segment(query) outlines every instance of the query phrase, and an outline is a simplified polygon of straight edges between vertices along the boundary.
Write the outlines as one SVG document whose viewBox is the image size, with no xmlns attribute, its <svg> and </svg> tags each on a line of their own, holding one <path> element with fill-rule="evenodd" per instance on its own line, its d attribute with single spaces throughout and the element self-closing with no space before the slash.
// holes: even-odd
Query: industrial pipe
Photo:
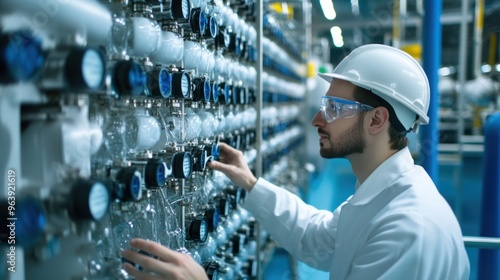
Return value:
<svg viewBox="0 0 500 280">
<path fill-rule="evenodd" d="M 423 31 L 425 31 L 423 38 L 423 68 L 427 75 L 429 80 L 431 94 L 428 115 L 430 119 L 428 125 L 422 127 L 422 143 L 420 153 L 422 157 L 422 165 L 436 184 L 438 183 L 437 147 L 439 143 L 438 132 L 438 107 L 439 103 L 438 86 L 439 77 L 438 72 L 441 62 L 441 27 L 440 18 L 442 11 L 442 0 L 424 0 L 424 10 L 425 10 Z"/>
<path fill-rule="evenodd" d="M 500 237 L 500 146 L 500 112 L 497 112 L 489 117 L 484 127 L 484 135 L 485 139 L 484 146 L 484 163 L 481 222 L 480 235 L 490 237 Z M 500 262 L 500 250 L 479 250 L 479 256 L 478 279 L 500 279 L 500 270 L 498 266 Z"/>
<path fill-rule="evenodd" d="M 87 37 L 87 41 L 97 44 L 105 43 L 109 41 L 109 33 L 111 29 L 112 21 L 112 17 L 110 11 L 101 3 L 94 0 L 48 0 L 44 1 L 32 0 L 25 0 L 21 1 L 15 0 L 2 0 L 0 3 L 0 11 L 6 12 L 12 11 L 20 14 L 18 21 L 34 30 L 59 30 L 64 29 L 64 31 L 71 30 L 81 33 Z"/>
</svg>

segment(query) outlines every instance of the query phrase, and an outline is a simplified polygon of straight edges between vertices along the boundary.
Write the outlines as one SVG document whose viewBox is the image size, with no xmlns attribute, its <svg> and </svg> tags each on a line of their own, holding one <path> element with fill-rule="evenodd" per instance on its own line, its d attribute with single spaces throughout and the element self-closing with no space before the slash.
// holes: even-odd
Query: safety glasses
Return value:
<svg viewBox="0 0 500 280">
<path fill-rule="evenodd" d="M 322 96 L 322 105 L 320 108 L 323 118 L 329 123 L 333 122 L 335 119 L 342 118 L 350 118 L 356 115 L 357 111 L 368 111 L 373 109 L 373 107 L 355 101 L 338 98 L 330 96 Z"/>
</svg>

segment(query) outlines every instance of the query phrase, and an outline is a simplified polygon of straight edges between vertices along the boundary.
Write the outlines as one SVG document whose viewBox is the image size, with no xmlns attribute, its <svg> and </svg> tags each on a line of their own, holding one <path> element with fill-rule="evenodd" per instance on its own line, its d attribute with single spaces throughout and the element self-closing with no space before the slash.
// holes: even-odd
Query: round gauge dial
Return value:
<svg viewBox="0 0 500 280">
<path fill-rule="evenodd" d="M 189 230 L 189 239 L 194 241 L 197 242 L 205 242 L 208 236 L 208 225 L 206 219 L 202 216 L 198 216 L 190 223 Z"/>
<path fill-rule="evenodd" d="M 4 34 L 0 35 L 0 66 L 2 75 L 0 75 L 0 82 L 5 83 L 14 83 L 20 81 L 27 80 L 34 76 L 37 71 L 43 66 L 45 59 L 42 53 L 42 42 L 38 39 L 25 32 L 13 32 L 15 33 Z"/>
<path fill-rule="evenodd" d="M 183 73 L 181 80 L 181 91 L 182 93 L 185 98 L 189 97 L 190 80 L 188 75 L 185 73 Z"/>
<path fill-rule="evenodd" d="M 218 144 L 213 144 L 211 148 L 212 150 L 211 149 L 211 154 L 214 160 L 218 160 L 219 158 L 220 152 L 220 148 Z"/>
<path fill-rule="evenodd" d="M 93 89 L 97 89 L 101 87 L 104 82 L 105 62 L 103 57 L 100 52 L 95 49 L 88 49 L 84 54 L 82 60 L 82 74 L 84 82 L 89 88 Z"/>
<path fill-rule="evenodd" d="M 105 78 L 105 62 L 104 57 L 98 49 L 94 48 L 88 48 L 84 49 L 80 48 L 73 48 L 68 52 L 64 62 L 64 67 L 53 68 L 56 71 L 64 71 L 65 83 L 65 87 L 71 90 L 84 91 L 93 91 L 99 89 L 103 86 Z M 48 68 L 44 71 L 52 71 L 51 67 L 54 67 L 61 63 L 60 58 L 61 54 L 58 55 L 56 50 L 55 52 L 50 54 L 46 64 Z"/>
<path fill-rule="evenodd" d="M 173 168 L 172 173 L 175 178 L 186 178 L 190 176 L 192 172 L 193 164 L 193 159 L 191 153 L 187 152 L 179 152 L 173 155 Z"/>
<path fill-rule="evenodd" d="M 90 191 L 88 204 L 90 212 L 94 220 L 100 220 L 106 213 L 110 203 L 110 196 L 108 190 L 104 184 L 97 182 L 92 187 Z"/>
<path fill-rule="evenodd" d="M 9 220 L 9 218 L 16 218 L 15 225 L 15 244 L 19 245 L 25 248 L 31 247 L 41 241 L 47 224 L 47 218 L 41 201 L 35 197 L 29 196 L 15 199 L 15 213 L 11 211 L 13 206 L 12 204 L 14 200 L 5 198 L 0 201 L 0 206 L 2 210 L 0 213 L 0 218 L 4 221 Z M 9 230 L 6 226 L 6 229 L 1 231 L 0 242 L 4 244 L 11 243 L 9 237 L 12 238 L 8 233 Z"/>
<path fill-rule="evenodd" d="M 129 60 L 127 61 L 120 61 L 116 63 L 114 67 L 112 80 L 113 88 L 117 95 L 122 96 L 132 95 L 134 96 L 141 95 L 144 90 L 146 75 L 143 69 L 138 63 Z"/>
<path fill-rule="evenodd" d="M 207 153 L 204 149 L 200 149 L 195 152 L 195 156 L 197 159 L 197 160 L 194 166 L 194 171 L 204 171 L 206 167 L 207 157 Z"/>
<path fill-rule="evenodd" d="M 167 168 L 165 162 L 158 160 L 152 159 L 147 162 L 145 169 L 145 179 L 146 187 L 149 188 L 156 188 L 161 187 L 165 185 L 165 181 Z"/>
<path fill-rule="evenodd" d="M 158 82 L 159 80 L 159 88 L 161 96 L 166 99 L 170 97 L 171 95 L 171 89 L 172 85 L 171 84 L 172 82 L 170 73 L 165 69 L 162 68 L 159 73 Z"/>
<path fill-rule="evenodd" d="M 231 87 L 230 85 L 226 83 L 224 87 L 224 95 L 225 101 L 226 103 L 230 103 L 231 99 Z"/>
<path fill-rule="evenodd" d="M 190 15 L 190 11 L 191 9 L 189 0 L 182 0 L 182 15 L 183 19 L 189 19 Z"/>
<path fill-rule="evenodd" d="M 205 268 L 206 273 L 209 279 L 212 280 L 212 279 L 214 280 L 219 279 L 219 275 L 218 266 L 216 263 L 209 263 Z"/>
<path fill-rule="evenodd" d="M 217 103 L 219 99 L 219 87 L 218 83 L 214 82 L 213 81 L 211 88 L 212 88 L 211 99 L 214 103 Z"/>
<path fill-rule="evenodd" d="M 200 34 L 203 35 L 206 33 L 207 20 L 207 16 L 205 12 L 201 11 L 200 10 L 199 21 L 198 19 Z"/>
<path fill-rule="evenodd" d="M 219 29 L 217 21 L 215 17 L 214 16 L 210 16 L 208 20 L 210 35 L 213 38 L 215 38 L 217 35 L 219 31 Z"/>
<path fill-rule="evenodd" d="M 98 221 L 104 217 L 109 207 L 111 198 L 107 187 L 103 183 L 85 180 L 80 180 L 72 187 L 71 194 L 72 203 L 69 212 L 72 217 L 77 220 L 91 220 Z"/>
<path fill-rule="evenodd" d="M 128 168 L 123 168 L 117 173 L 116 178 L 117 181 L 124 186 L 123 201 L 136 201 L 140 200 L 142 195 L 141 186 L 141 174 L 133 167 L 126 167 Z"/>
<path fill-rule="evenodd" d="M 187 73 L 183 72 L 176 72 L 172 74 L 172 95 L 177 98 L 189 98 L 191 94 L 191 79 L 189 75 Z"/>
<path fill-rule="evenodd" d="M 211 87 L 210 83 L 208 79 L 205 79 L 203 84 L 204 100 L 205 102 L 209 102 L 210 101 Z"/>
<path fill-rule="evenodd" d="M 208 230 L 209 232 L 213 232 L 218 225 L 221 219 L 221 216 L 218 210 L 219 209 L 210 209 L 206 211 L 204 215 L 208 223 Z"/>
</svg>

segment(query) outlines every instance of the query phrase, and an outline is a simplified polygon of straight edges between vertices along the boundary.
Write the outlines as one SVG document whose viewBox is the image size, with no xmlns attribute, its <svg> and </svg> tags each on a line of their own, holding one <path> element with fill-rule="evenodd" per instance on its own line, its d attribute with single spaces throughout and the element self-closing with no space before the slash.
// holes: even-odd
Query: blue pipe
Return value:
<svg viewBox="0 0 500 280">
<path fill-rule="evenodd" d="M 438 107 L 439 103 L 438 84 L 438 69 L 441 63 L 441 28 L 440 17 L 442 13 L 442 0 L 424 0 L 424 9 L 425 13 L 423 21 L 423 36 L 422 40 L 423 50 L 423 68 L 427 75 L 429 80 L 431 94 L 428 115 L 430 119 L 428 126 L 422 126 L 421 147 L 420 153 L 422 157 L 422 165 L 437 186 L 438 182 L 437 146 L 439 142 L 438 133 Z"/>
<path fill-rule="evenodd" d="M 480 235 L 488 237 L 500 237 L 500 112 L 497 112 L 489 117 L 484 127 L 484 133 L 485 139 L 483 184 L 482 201 L 482 210 Z M 483 250 L 479 250 L 478 273 L 478 279 L 500 279 L 500 250 Z"/>
</svg>

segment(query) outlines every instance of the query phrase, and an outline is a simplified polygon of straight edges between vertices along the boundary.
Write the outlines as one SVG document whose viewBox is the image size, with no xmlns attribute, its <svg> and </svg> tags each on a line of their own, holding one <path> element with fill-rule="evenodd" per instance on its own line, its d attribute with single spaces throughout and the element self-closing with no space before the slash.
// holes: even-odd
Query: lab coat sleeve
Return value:
<svg viewBox="0 0 500 280">
<path fill-rule="evenodd" d="M 417 214 L 400 213 L 396 213 L 388 217 L 385 217 L 383 221 L 373 229 L 365 245 L 359 247 L 352 264 L 350 272 L 347 279 L 403 279 L 407 280 L 414 279 L 430 279 L 420 275 L 422 262 L 426 258 L 422 254 L 424 233 L 421 226 L 423 222 L 421 216 Z M 437 277 L 436 279 L 445 279 Z M 412 217 L 410 220 L 408 216 Z"/>
<path fill-rule="evenodd" d="M 244 204 L 244 208 L 251 212 L 269 234 L 285 249 L 293 256 L 299 260 L 306 263 L 311 266 L 323 270 L 329 270 L 333 257 L 339 210 L 333 213 L 329 211 L 319 210 L 303 202 L 300 198 L 284 189 L 276 186 L 260 178 L 257 183 L 249 194 Z"/>
</svg>

